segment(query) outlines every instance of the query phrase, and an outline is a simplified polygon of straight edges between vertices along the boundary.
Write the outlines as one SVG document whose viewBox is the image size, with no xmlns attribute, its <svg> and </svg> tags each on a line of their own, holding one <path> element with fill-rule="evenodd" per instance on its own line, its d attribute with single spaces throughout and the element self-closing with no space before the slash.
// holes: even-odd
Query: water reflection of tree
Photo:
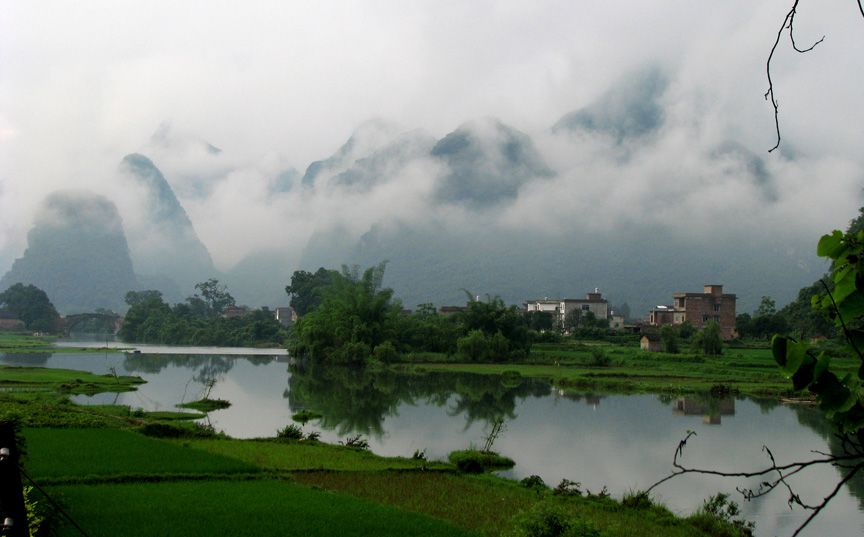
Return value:
<svg viewBox="0 0 864 537">
<path fill-rule="evenodd" d="M 801 405 L 791 405 L 800 423 L 810 428 L 827 441 L 831 455 L 837 456 L 845 454 L 843 447 L 834 427 L 825 417 L 824 413 L 816 407 Z M 859 473 L 846 483 L 852 496 L 857 499 L 861 510 L 864 510 L 864 474 Z"/>
<path fill-rule="evenodd" d="M 427 374 L 400 374 L 389 371 L 375 371 L 342 367 L 324 367 L 308 365 L 294 365 L 285 394 L 293 411 L 305 409 L 322 414 L 321 425 L 326 429 L 337 430 L 338 434 L 358 433 L 382 435 L 384 418 L 395 414 L 401 404 L 413 404 L 421 400 L 436 406 L 450 405 L 447 413 L 452 416 L 464 414 L 466 418 L 466 428 L 478 420 L 491 423 L 500 418 L 515 418 L 516 398 L 539 397 L 550 394 L 549 384 L 543 382 L 519 378 L 515 379 L 483 375 L 441 373 Z"/>
<path fill-rule="evenodd" d="M 4 363 L 13 366 L 44 366 L 52 355 L 52 353 L 46 353 L 38 352 L 36 353 L 6 353 L 1 355 Z"/>
<path fill-rule="evenodd" d="M 155 374 L 170 366 L 194 370 L 193 378 L 195 380 L 212 378 L 226 373 L 232 369 L 234 364 L 233 358 L 223 355 L 182 355 L 140 354 L 126 353 L 124 361 L 124 368 L 131 373 L 138 372 L 142 373 Z"/>
</svg>

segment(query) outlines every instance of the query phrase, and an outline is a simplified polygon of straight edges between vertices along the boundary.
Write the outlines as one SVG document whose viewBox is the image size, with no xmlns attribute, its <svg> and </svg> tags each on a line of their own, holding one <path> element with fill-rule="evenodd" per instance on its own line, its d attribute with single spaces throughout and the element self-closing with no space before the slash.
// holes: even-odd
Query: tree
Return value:
<svg viewBox="0 0 864 537">
<path fill-rule="evenodd" d="M 126 294 L 126 302 L 130 305 L 118 334 L 123 341 L 134 342 L 162 342 L 161 333 L 164 326 L 171 314 L 171 308 L 163 301 L 161 292 L 152 290 L 137 292 L 131 291 Z"/>
<path fill-rule="evenodd" d="M 702 352 L 706 355 L 718 355 L 722 354 L 722 345 L 723 347 L 720 325 L 715 321 L 710 321 L 705 324 L 702 330 L 697 333 L 692 339 L 692 343 L 694 350 Z"/>
<path fill-rule="evenodd" d="M 530 351 L 531 339 L 525 319 L 520 313 L 515 306 L 507 306 L 499 296 L 487 296 L 486 301 L 474 300 L 472 293 L 465 291 L 469 299 L 466 310 L 458 317 L 462 332 L 466 335 L 475 330 L 482 331 L 490 345 L 494 343 L 500 353 L 503 349 L 502 336 L 507 342 L 506 349 L 503 354 L 496 355 L 492 359 L 499 360 L 509 359 L 527 355 Z"/>
<path fill-rule="evenodd" d="M 334 271 L 328 270 L 321 267 L 314 273 L 301 270 L 295 271 L 292 275 L 290 285 L 286 286 L 285 291 L 290 297 L 289 305 L 294 309 L 298 316 L 302 316 L 310 312 L 321 303 L 323 297 L 321 292 L 332 283 Z"/>
<path fill-rule="evenodd" d="M 770 316 L 775 314 L 776 310 L 775 301 L 771 297 L 767 296 L 762 296 L 759 305 L 754 313 L 754 317 Z"/>
<path fill-rule="evenodd" d="M 674 354 L 679 352 L 678 339 L 678 333 L 675 327 L 668 325 L 663 325 L 660 330 L 660 337 L 664 352 Z"/>
<path fill-rule="evenodd" d="M 195 284 L 195 289 L 200 292 L 186 299 L 193 311 L 204 317 L 210 318 L 220 316 L 227 307 L 235 305 L 235 301 L 233 297 L 227 290 L 227 286 L 221 285 L 217 279 L 211 278 L 206 281 Z"/>
<path fill-rule="evenodd" d="M 381 287 L 386 263 L 382 263 L 364 271 L 361 277 L 358 267 L 343 266 L 341 272 L 331 272 L 331 284 L 321 290 L 322 298 L 320 305 L 299 319 L 295 327 L 294 338 L 291 343 L 291 352 L 298 356 L 332 362 L 362 364 L 370 357 L 373 349 L 388 341 L 393 342 L 397 340 L 398 330 L 398 320 L 401 314 L 401 304 L 392 300 L 393 290 Z"/>
<path fill-rule="evenodd" d="M 32 285 L 25 285 L 21 283 L 16 283 L 0 294 L 0 305 L 17 316 L 24 324 L 28 330 L 44 332 L 54 332 L 58 329 L 60 320 L 59 314 L 44 291 Z"/>
</svg>

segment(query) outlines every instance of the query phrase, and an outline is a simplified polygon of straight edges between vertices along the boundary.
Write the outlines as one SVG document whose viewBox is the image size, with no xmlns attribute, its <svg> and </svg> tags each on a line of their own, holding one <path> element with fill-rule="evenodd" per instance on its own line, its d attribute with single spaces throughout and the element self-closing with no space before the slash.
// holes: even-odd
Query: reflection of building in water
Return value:
<svg viewBox="0 0 864 537">
<path fill-rule="evenodd" d="M 575 401 L 584 401 L 586 404 L 592 406 L 595 410 L 605 396 L 593 394 L 594 393 L 582 393 L 570 392 L 560 389 L 556 392 L 558 396 L 567 399 Z"/>
<path fill-rule="evenodd" d="M 673 404 L 673 414 L 678 415 L 703 415 L 703 423 L 717 425 L 721 424 L 721 416 L 731 416 L 735 415 L 735 399 L 730 397 L 721 399 L 706 399 L 690 397 L 679 397 Z"/>
</svg>

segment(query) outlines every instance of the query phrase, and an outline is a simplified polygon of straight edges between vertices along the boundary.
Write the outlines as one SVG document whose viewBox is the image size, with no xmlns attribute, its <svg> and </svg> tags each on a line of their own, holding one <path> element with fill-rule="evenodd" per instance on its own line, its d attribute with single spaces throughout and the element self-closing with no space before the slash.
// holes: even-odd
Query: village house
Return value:
<svg viewBox="0 0 864 537">
<path fill-rule="evenodd" d="M 276 307 L 274 313 L 275 318 L 281 325 L 286 327 L 294 323 L 297 319 L 297 315 L 295 310 L 291 307 Z"/>
<path fill-rule="evenodd" d="M 736 294 L 723 293 L 723 285 L 706 284 L 701 293 L 695 292 L 679 292 L 673 293 L 673 304 L 669 306 L 658 306 L 651 310 L 648 317 L 648 324 L 653 326 L 672 325 L 678 325 L 688 322 L 697 329 L 702 329 L 709 321 L 716 321 L 720 326 L 722 338 L 728 341 L 736 336 L 735 324 L 736 310 Z"/>
<path fill-rule="evenodd" d="M 248 308 L 241 306 L 232 305 L 225 307 L 221 315 L 226 318 L 232 318 L 241 317 L 245 316 L 248 312 Z"/>
<path fill-rule="evenodd" d="M 21 330 L 25 327 L 23 321 L 19 320 L 16 315 L 10 312 L 4 310 L 0 310 L 0 330 Z"/>
<path fill-rule="evenodd" d="M 595 288 L 594 292 L 586 294 L 586 299 L 551 299 L 547 298 L 527 301 L 524 308 L 528 312 L 548 312 L 552 314 L 556 322 L 563 326 L 565 320 L 568 314 L 574 310 L 579 310 L 583 312 L 592 312 L 597 319 L 609 319 L 609 314 L 608 301 L 603 298 L 599 290 Z"/>
<path fill-rule="evenodd" d="M 643 334 L 640 340 L 640 347 L 642 351 L 657 352 L 661 352 L 663 349 L 662 342 L 659 333 L 652 331 L 643 333 Z"/>
</svg>

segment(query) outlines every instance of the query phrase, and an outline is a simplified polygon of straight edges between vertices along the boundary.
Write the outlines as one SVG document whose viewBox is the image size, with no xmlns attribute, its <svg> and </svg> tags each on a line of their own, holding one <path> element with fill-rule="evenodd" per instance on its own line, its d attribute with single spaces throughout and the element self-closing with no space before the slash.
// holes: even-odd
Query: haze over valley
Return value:
<svg viewBox="0 0 864 537">
<path fill-rule="evenodd" d="M 814 253 L 819 235 L 846 225 L 861 205 L 862 160 L 849 133 L 862 123 L 854 94 L 860 74 L 849 51 L 860 39 L 849 21 L 828 11 L 801 16 L 801 34 L 831 29 L 814 63 L 782 54 L 776 69 L 783 97 L 781 149 L 767 153 L 775 139 L 770 105 L 764 102 L 764 62 L 779 7 L 733 2 L 706 21 L 695 7 L 638 7 L 618 26 L 617 7 L 532 9 L 520 4 L 493 11 L 484 3 L 438 11 L 430 4 L 415 8 L 376 6 L 360 13 L 351 7 L 252 6 L 242 24 L 216 6 L 206 31 L 182 26 L 192 12 L 160 25 L 153 36 L 118 15 L 122 8 L 106 3 L 103 19 L 79 20 L 84 27 L 110 20 L 139 40 L 112 51 L 99 31 L 82 45 L 91 55 L 74 55 L 59 44 L 70 31 L 61 24 L 63 9 L 49 15 L 15 5 L 16 20 L 41 20 L 57 30 L 57 42 L 40 41 L 21 26 L 3 23 L 0 52 L 10 67 L 0 78 L 0 288 L 19 281 L 43 287 L 61 312 L 124 308 L 123 295 L 130 289 L 160 289 L 169 301 L 186 298 L 196 283 L 214 277 L 227 284 L 238 302 L 252 306 L 288 304 L 284 289 L 293 270 L 388 261 L 385 282 L 409 309 L 422 302 L 463 304 L 465 293 L 499 295 L 511 304 L 542 297 L 578 297 L 598 287 L 614 306 L 627 303 L 634 316 L 670 299 L 671 293 L 717 282 L 739 296 L 739 311 L 751 311 L 765 294 L 784 304 L 827 269 Z M 128 4 L 121 13 L 149 18 L 169 7 L 150 11 Z M 495 29 L 481 30 L 469 23 L 494 12 Z M 333 68 L 344 82 L 326 85 Z M 63 91 L 76 105 L 58 106 Z M 372 33 L 349 44 L 361 27 Z M 292 20 L 284 29 L 270 19 Z M 162 84 L 146 92 L 148 79 Z M 636 24 L 640 14 L 653 24 Z"/>
</svg>

